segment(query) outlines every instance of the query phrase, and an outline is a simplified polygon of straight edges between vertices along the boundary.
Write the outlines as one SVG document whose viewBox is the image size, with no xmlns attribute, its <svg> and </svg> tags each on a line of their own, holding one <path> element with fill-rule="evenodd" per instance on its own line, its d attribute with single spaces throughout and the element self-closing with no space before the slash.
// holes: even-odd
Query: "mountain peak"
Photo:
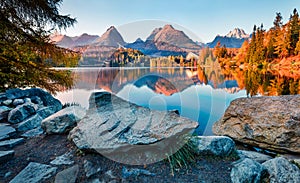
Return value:
<svg viewBox="0 0 300 183">
<path fill-rule="evenodd" d="M 234 38 L 242 39 L 245 38 L 249 38 L 249 35 L 245 33 L 245 32 L 244 30 L 239 28 L 235 28 L 235 29 L 229 32 L 225 37 Z"/>
<path fill-rule="evenodd" d="M 125 45 L 125 41 L 123 39 L 121 35 L 118 31 L 114 26 L 112 26 L 107 29 L 107 30 L 101 37 L 96 40 L 96 44 L 99 45 L 106 46 L 119 47 L 121 45 Z"/>
<path fill-rule="evenodd" d="M 171 24 L 167 24 L 162 28 L 165 29 L 171 29 L 175 30 L 173 26 Z"/>
</svg>

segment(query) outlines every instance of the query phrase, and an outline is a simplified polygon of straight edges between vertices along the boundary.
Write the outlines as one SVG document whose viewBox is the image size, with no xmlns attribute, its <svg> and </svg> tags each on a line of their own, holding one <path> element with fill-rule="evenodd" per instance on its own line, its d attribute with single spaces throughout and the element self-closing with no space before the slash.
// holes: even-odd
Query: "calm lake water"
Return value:
<svg viewBox="0 0 300 183">
<path fill-rule="evenodd" d="M 62 103 L 73 102 L 79 103 L 83 107 L 88 108 L 88 100 L 92 92 L 99 91 L 106 91 L 111 92 L 126 100 L 141 106 L 148 107 L 155 110 L 178 110 L 180 115 L 199 122 L 199 127 L 195 132 L 202 135 L 212 135 L 212 127 L 213 123 L 220 119 L 231 101 L 240 97 L 246 97 L 246 91 L 240 88 L 236 80 L 224 75 L 218 70 L 208 67 L 203 69 L 191 68 L 80 68 L 72 70 L 74 78 L 76 79 L 76 84 L 72 90 L 61 92 L 56 96 Z"/>
</svg>

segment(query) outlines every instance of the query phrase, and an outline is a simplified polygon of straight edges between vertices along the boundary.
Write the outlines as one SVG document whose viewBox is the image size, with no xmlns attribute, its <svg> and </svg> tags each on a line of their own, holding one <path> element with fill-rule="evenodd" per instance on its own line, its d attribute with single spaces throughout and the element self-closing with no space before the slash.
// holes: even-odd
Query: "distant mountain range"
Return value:
<svg viewBox="0 0 300 183">
<path fill-rule="evenodd" d="M 222 46 L 224 45 L 228 48 L 240 48 L 245 40 L 249 39 L 250 37 L 250 35 L 246 34 L 244 30 L 239 28 L 235 28 L 234 30 L 229 32 L 227 35 L 223 36 L 217 35 L 213 41 L 207 44 L 208 47 L 213 48 L 217 45 L 218 42 L 220 42 Z"/>
<path fill-rule="evenodd" d="M 230 32 L 224 36 L 218 36 L 211 42 L 206 44 L 199 42 L 195 42 L 186 35 L 183 31 L 177 30 L 171 25 L 164 25 L 166 26 L 154 29 L 145 41 L 139 38 L 134 43 L 126 43 L 122 36 L 114 26 L 111 26 L 102 36 L 83 34 L 81 36 L 71 37 L 56 33 L 50 36 L 51 40 L 61 47 L 73 49 L 73 50 L 82 52 L 84 57 L 102 59 L 108 59 L 115 50 L 120 47 L 130 48 L 141 51 L 146 55 L 154 57 L 174 55 L 181 55 L 185 56 L 191 52 L 198 55 L 200 48 L 207 46 L 213 48 L 219 40 L 222 46 L 223 45 L 229 48 L 239 48 L 246 39 L 249 39 L 249 36 L 244 30 L 237 28 Z"/>
</svg>

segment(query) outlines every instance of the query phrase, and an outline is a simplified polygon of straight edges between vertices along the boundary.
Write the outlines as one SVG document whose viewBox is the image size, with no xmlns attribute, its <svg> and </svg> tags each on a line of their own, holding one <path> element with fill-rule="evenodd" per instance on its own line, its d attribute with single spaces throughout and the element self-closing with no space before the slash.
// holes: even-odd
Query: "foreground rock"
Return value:
<svg viewBox="0 0 300 183">
<path fill-rule="evenodd" d="M 17 106 L 17 107 L 9 112 L 8 117 L 8 122 L 13 123 L 18 123 L 22 121 L 31 115 L 35 113 L 35 107 L 33 103 L 25 103 L 25 104 Z"/>
<path fill-rule="evenodd" d="M 258 162 L 261 163 L 262 163 L 271 159 L 272 159 L 272 157 L 258 152 L 253 151 L 239 150 L 237 152 L 239 157 L 242 159 L 244 158 L 248 158 Z"/>
<path fill-rule="evenodd" d="M 289 152 L 300 153 L 300 95 L 294 96 L 264 97 L 246 98 L 242 98 L 234 100 L 226 111 L 222 119 L 213 125 L 213 132 L 218 135 L 224 135 L 229 136 L 235 140 L 250 145 L 281 152 Z"/>
<path fill-rule="evenodd" d="M 228 137 L 224 136 L 199 136 L 191 138 L 193 142 L 196 146 L 196 153 L 199 155 L 206 155 L 223 156 L 221 157 L 229 156 L 235 149 L 235 144 L 233 140 Z"/>
<path fill-rule="evenodd" d="M 232 182 L 235 183 L 249 183 L 260 183 L 267 178 L 267 170 L 260 164 L 253 160 L 246 158 L 236 162 L 233 167 L 230 174 Z"/>
<path fill-rule="evenodd" d="M 284 158 L 280 157 L 264 162 L 263 165 L 268 171 L 270 175 L 270 183 L 288 183 L 286 182 L 293 183 L 299 183 L 300 181 L 300 172 L 299 168 L 295 165 L 290 163 L 289 161 Z"/>
<path fill-rule="evenodd" d="M 79 170 L 79 166 L 78 165 L 74 165 L 74 166 L 64 170 L 58 173 L 55 178 L 55 183 L 75 183 L 75 181 L 76 181 Z"/>
<path fill-rule="evenodd" d="M 15 147 L 15 146 L 20 144 L 24 142 L 24 139 L 22 138 L 18 138 L 16 139 L 12 139 L 1 141 L 0 142 L 0 147 L 11 148 Z"/>
<path fill-rule="evenodd" d="M 82 107 L 76 106 L 72 106 L 61 110 L 58 112 L 50 116 L 42 121 L 41 125 L 45 132 L 49 134 L 60 134 L 65 133 L 75 126 L 77 122 L 81 120 L 84 116 L 86 112 Z"/>
<path fill-rule="evenodd" d="M 16 133 L 16 130 L 12 127 L 7 124 L 0 124 L 0 140 L 6 139 L 11 137 L 12 136 Z"/>
<path fill-rule="evenodd" d="M 12 109 L 6 106 L 0 106 L 0 121 L 4 119 L 7 119 L 9 113 Z"/>
<path fill-rule="evenodd" d="M 21 183 L 19 182 L 26 183 L 34 183 L 43 182 L 55 174 L 57 169 L 56 167 L 52 167 L 48 165 L 32 162 L 28 164 L 26 168 L 21 171 L 17 176 L 10 181 L 10 183 Z"/>
<path fill-rule="evenodd" d="M 190 132 L 198 126 L 198 123 L 181 117 L 174 112 L 169 112 L 153 111 L 149 109 L 141 107 L 123 100 L 107 92 L 93 93 L 90 98 L 90 109 L 88 110 L 86 115 L 70 133 L 69 136 L 79 149 L 96 150 L 101 153 L 113 156 L 113 153 L 123 153 L 132 150 L 132 152 L 145 152 L 145 148 L 150 148 L 146 150 L 151 151 L 151 148 L 157 151 L 163 151 L 164 153 L 157 153 L 165 155 L 164 147 L 168 149 L 168 145 L 177 145 L 181 147 L 180 141 L 178 137 Z M 127 161 L 121 157 L 117 161 Z M 126 154 L 130 156 L 132 154 L 128 153 Z M 150 144 L 152 146 L 144 146 Z M 115 156 L 111 158 L 119 158 Z M 133 163 L 131 161 L 127 163 Z"/>
<path fill-rule="evenodd" d="M 11 151 L 0 151 L 0 164 L 3 163 L 7 162 L 8 161 L 13 158 L 13 157 L 15 153 L 12 149 Z"/>
</svg>

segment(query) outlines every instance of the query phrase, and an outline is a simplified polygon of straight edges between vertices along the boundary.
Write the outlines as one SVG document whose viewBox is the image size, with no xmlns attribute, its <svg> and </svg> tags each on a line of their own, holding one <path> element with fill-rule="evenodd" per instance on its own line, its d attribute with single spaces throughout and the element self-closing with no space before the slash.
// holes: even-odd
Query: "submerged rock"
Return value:
<svg viewBox="0 0 300 183">
<path fill-rule="evenodd" d="M 48 117 L 42 121 L 41 125 L 45 132 L 49 134 L 60 134 L 68 132 L 71 128 L 75 126 L 77 122 L 81 120 L 84 116 L 86 114 L 86 110 L 81 107 L 77 106 L 72 106 L 61 110 L 58 112 Z"/>
<path fill-rule="evenodd" d="M 47 165 L 33 162 L 32 162 L 30 162 L 19 174 L 10 181 L 10 183 L 21 183 L 19 182 L 26 183 L 34 183 L 43 182 L 55 174 L 57 169 L 58 168 Z"/>
<path fill-rule="evenodd" d="M 229 136 L 235 140 L 243 143 L 258 147 L 281 152 L 289 152 L 300 153 L 300 95 L 296 95 L 294 96 L 262 97 L 246 98 L 237 99 L 232 102 L 221 120 L 214 124 L 213 128 L 213 132 L 218 135 L 224 135 Z"/>
<path fill-rule="evenodd" d="M 235 162 L 235 164 L 234 164 L 230 174 L 232 182 L 235 183 L 260 183 L 267 177 L 267 171 L 262 165 L 255 161 L 248 158 L 246 158 Z"/>
<path fill-rule="evenodd" d="M 198 137 L 193 137 L 192 140 L 196 147 L 196 153 L 199 155 L 209 155 L 220 156 L 224 157 L 225 156 L 229 156 L 235 149 L 235 145 L 234 141 L 230 138 L 225 136 L 196 136 Z"/>
<path fill-rule="evenodd" d="M 262 164 L 268 171 L 268 172 L 270 175 L 270 183 L 299 183 L 300 181 L 300 171 L 298 167 L 290 162 L 284 158 L 280 157 L 274 159 L 272 159 Z"/>
<path fill-rule="evenodd" d="M 105 92 L 101 92 L 97 93 L 93 93 L 90 98 L 90 109 L 88 110 L 86 115 L 70 133 L 69 136 L 79 149 L 96 150 L 100 153 L 107 155 L 117 161 L 127 161 L 121 156 L 114 155 L 114 153 L 126 153 L 126 155 L 130 156 L 134 153 L 149 151 L 156 151 L 157 156 L 162 156 L 160 160 L 165 158 L 166 151 L 171 145 L 180 147 L 183 145 L 179 138 L 180 137 L 189 133 L 197 127 L 198 123 L 185 118 L 181 117 L 174 112 L 164 112 L 151 110 L 128 102 L 112 94 Z M 131 161 L 127 163 L 133 163 Z M 145 161 L 141 163 L 146 163 Z"/>
</svg>

